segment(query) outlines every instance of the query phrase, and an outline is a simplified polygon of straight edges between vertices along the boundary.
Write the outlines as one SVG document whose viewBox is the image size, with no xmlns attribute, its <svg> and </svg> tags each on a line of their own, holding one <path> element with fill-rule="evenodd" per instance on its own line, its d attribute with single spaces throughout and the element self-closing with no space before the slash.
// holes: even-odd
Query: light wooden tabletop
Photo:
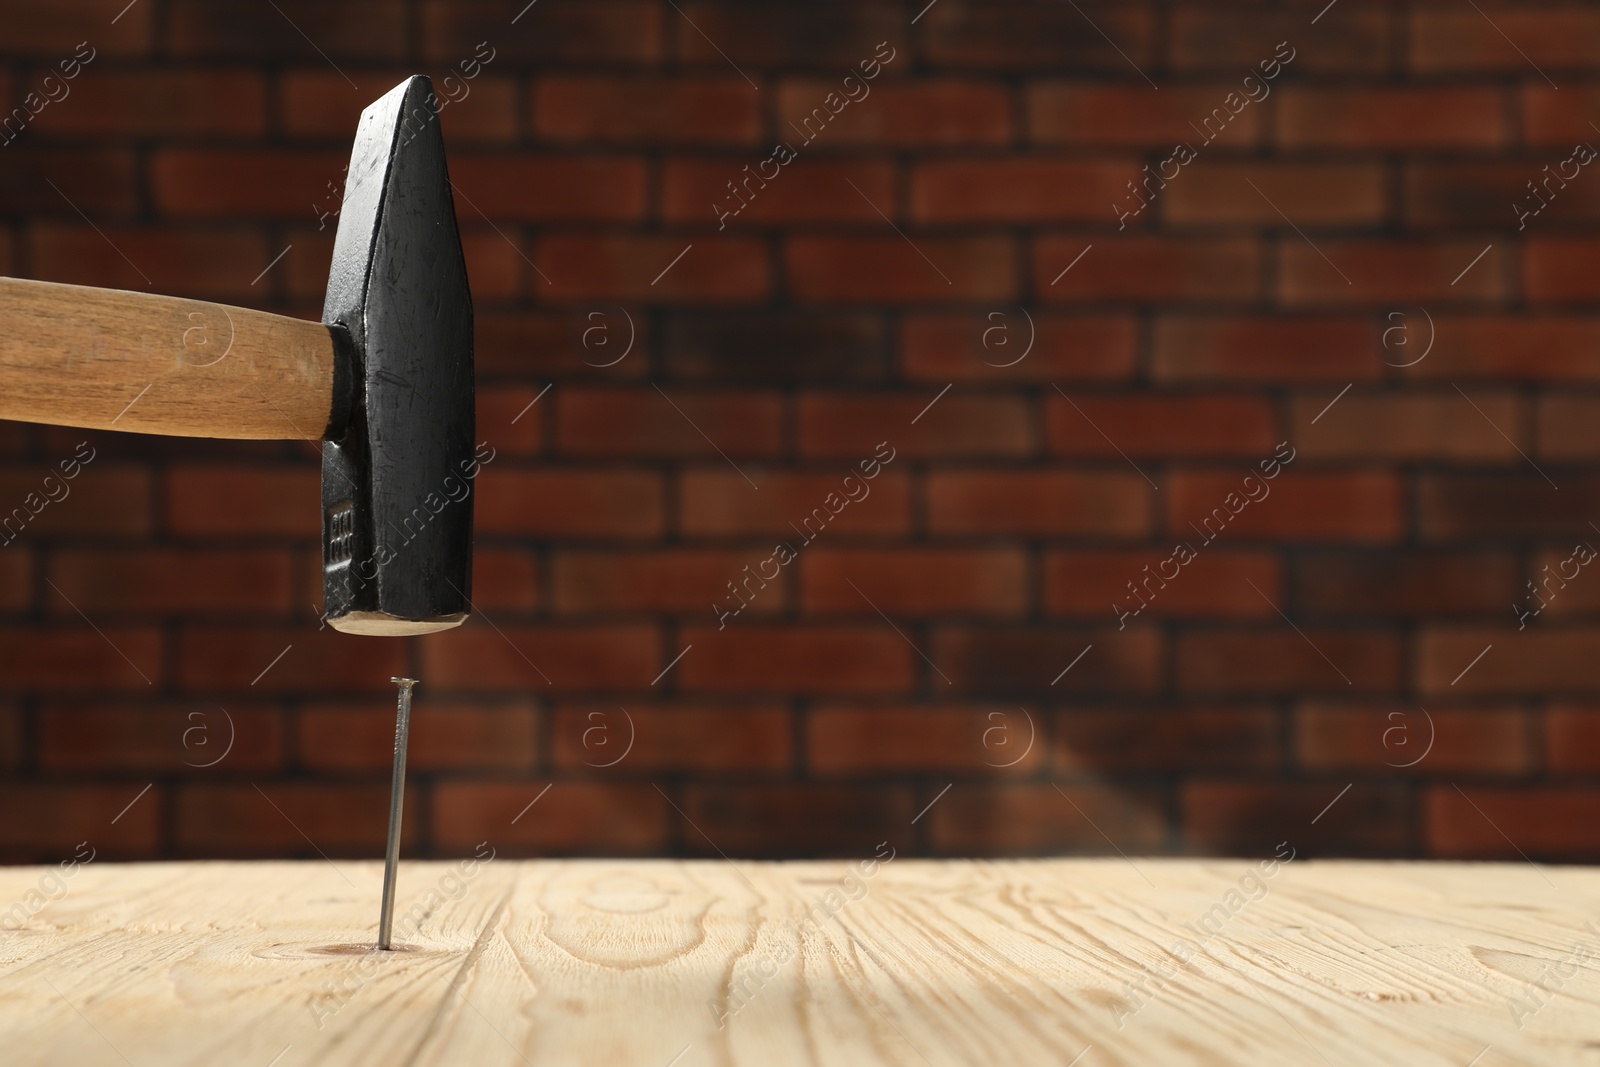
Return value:
<svg viewBox="0 0 1600 1067">
<path fill-rule="evenodd" d="M 805 862 L 526 861 L 402 862 L 396 953 L 371 953 L 382 866 L 370 861 L 110 865 L 0 868 L 0 1059 L 9 1064 L 283 1067 L 306 1065 L 588 1064 L 624 1067 L 833 1064 L 929 1065 L 1430 1064 L 1452 1067 L 1600 1062 L 1600 871 L 1586 867 L 1289 861 L 1157 859 L 975 862 L 894 860 L 886 847 L 881 859 Z"/>
</svg>

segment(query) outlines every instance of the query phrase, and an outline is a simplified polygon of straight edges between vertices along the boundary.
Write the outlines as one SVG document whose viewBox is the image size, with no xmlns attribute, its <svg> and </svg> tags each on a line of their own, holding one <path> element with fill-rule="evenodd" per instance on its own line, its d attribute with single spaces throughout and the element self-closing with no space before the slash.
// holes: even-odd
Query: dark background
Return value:
<svg viewBox="0 0 1600 1067">
<path fill-rule="evenodd" d="M 360 109 L 411 72 L 470 91 L 441 113 L 477 312 L 478 432 L 497 452 L 477 483 L 476 616 L 456 632 L 405 640 L 345 636 L 319 626 L 317 453 L 306 444 L 188 440 L 0 424 L 0 509 L 12 509 L 85 439 L 96 458 L 0 557 L 0 857 L 60 860 L 85 838 L 111 857 L 378 855 L 383 845 L 394 673 L 421 677 L 407 797 L 409 854 L 464 854 L 485 838 L 506 854 L 866 855 L 885 838 L 910 855 L 1269 852 L 1286 838 L 1307 854 L 1600 860 L 1600 571 L 1582 569 L 1518 630 L 1528 580 L 1599 538 L 1599 174 L 1583 168 L 1519 231 L 1516 205 L 1582 141 L 1600 145 L 1600 10 L 1579 5 L 1339 0 L 1334 4 L 983 2 L 805 4 L 544 0 L 521 2 L 0 2 L 0 96 L 14 109 L 86 40 L 96 57 L 0 150 L 0 270 L 18 276 L 176 294 L 318 317 L 348 144 Z M 725 631 L 711 607 L 883 440 L 896 459 Z M 1123 630 L 1111 607 L 1282 441 L 1296 459 Z M 896 57 L 724 230 L 710 207 L 882 42 Z M 1208 145 L 1192 129 L 1282 43 L 1295 57 Z M 1127 182 L 1182 140 L 1199 152 L 1126 228 Z"/>
</svg>

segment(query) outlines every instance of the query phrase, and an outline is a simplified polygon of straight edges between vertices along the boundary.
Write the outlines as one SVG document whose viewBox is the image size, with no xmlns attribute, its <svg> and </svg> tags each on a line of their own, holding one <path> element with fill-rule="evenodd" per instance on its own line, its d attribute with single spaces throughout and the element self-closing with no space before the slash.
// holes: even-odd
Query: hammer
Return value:
<svg viewBox="0 0 1600 1067">
<path fill-rule="evenodd" d="M 362 112 L 352 151 L 321 323 L 188 299 L 0 277 L 0 419 L 181 436 L 242 439 L 322 439 L 322 547 L 326 619 L 335 629 L 354 634 L 409 635 L 448 629 L 466 620 L 470 599 L 474 410 L 471 300 L 430 80 L 417 75 L 401 83 Z"/>
</svg>

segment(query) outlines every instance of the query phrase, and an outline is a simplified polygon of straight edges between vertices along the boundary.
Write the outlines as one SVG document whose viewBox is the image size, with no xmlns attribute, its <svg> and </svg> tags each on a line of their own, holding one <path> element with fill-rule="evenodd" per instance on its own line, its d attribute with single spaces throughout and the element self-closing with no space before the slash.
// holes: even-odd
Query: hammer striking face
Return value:
<svg viewBox="0 0 1600 1067">
<path fill-rule="evenodd" d="M 366 109 L 356 132 L 321 324 L 201 301 L 0 277 L 0 418 L 183 436 L 262 439 L 323 437 L 322 540 L 326 618 L 334 628 L 350 633 L 399 635 L 431 632 L 460 624 L 469 611 L 473 480 L 476 474 L 471 301 L 429 79 L 413 76 Z"/>
</svg>

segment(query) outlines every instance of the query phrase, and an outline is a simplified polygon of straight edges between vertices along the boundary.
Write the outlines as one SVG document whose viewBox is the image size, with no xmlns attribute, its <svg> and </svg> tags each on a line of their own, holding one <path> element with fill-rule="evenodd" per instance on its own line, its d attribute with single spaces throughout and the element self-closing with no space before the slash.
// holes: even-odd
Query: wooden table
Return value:
<svg viewBox="0 0 1600 1067">
<path fill-rule="evenodd" d="M 8 1064 L 277 1067 L 350 1064 L 593 1065 L 632 1067 L 822 1064 L 958 1065 L 1435 1064 L 1448 1067 L 1600 1062 L 1600 870 L 1506 865 L 1372 863 L 1222 860 L 687 862 L 486 860 L 470 864 L 402 862 L 396 953 L 371 953 L 382 866 L 372 861 L 83 865 L 57 883 L 50 868 L 0 868 L 0 937 L 0 1060 Z"/>
</svg>

